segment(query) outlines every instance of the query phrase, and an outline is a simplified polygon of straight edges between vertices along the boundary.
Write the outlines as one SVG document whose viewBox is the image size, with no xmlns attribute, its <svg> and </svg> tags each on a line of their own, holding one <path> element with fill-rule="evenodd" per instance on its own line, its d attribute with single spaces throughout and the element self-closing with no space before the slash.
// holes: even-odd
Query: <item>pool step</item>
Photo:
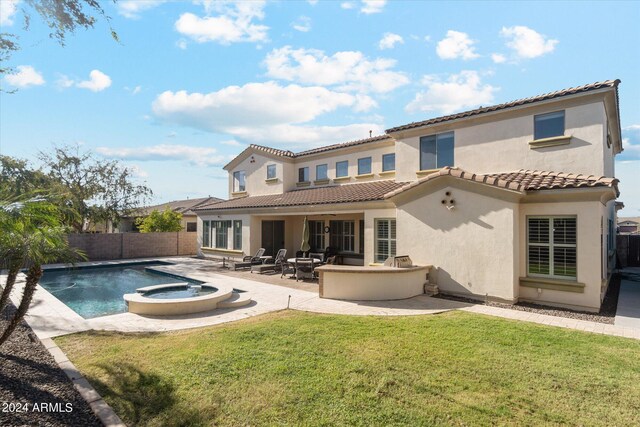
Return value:
<svg viewBox="0 0 640 427">
<path fill-rule="evenodd" d="M 245 306 L 251 303 L 252 301 L 250 294 L 246 292 L 241 293 L 233 292 L 231 296 L 227 299 L 223 301 L 218 302 L 217 308 L 235 308 Z"/>
</svg>

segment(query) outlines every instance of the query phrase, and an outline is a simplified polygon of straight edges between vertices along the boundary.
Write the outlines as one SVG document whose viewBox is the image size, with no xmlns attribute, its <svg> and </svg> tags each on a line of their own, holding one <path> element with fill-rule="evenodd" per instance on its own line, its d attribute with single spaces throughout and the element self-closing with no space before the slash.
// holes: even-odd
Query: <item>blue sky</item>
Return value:
<svg viewBox="0 0 640 427">
<path fill-rule="evenodd" d="M 34 160 L 38 151 L 49 149 L 52 144 L 80 143 L 108 158 L 120 159 L 154 190 L 156 202 L 209 195 L 227 197 L 226 175 L 221 168 L 250 142 L 294 150 L 362 138 L 404 123 L 608 79 L 621 78 L 620 104 L 625 150 L 617 159 L 616 170 L 626 207 L 621 216 L 640 216 L 640 11 L 639 2 L 451 2 L 357 1 L 189 2 L 135 1 L 103 2 L 122 43 L 118 44 L 110 36 L 104 20 L 93 29 L 70 35 L 64 48 L 48 38 L 48 30 L 35 18 L 28 33 L 22 29 L 21 2 L 0 0 L 0 31 L 18 33 L 22 49 L 10 60 L 18 74 L 3 78 L 2 89 L 20 89 L 14 94 L 0 93 L 0 153 Z"/>
</svg>

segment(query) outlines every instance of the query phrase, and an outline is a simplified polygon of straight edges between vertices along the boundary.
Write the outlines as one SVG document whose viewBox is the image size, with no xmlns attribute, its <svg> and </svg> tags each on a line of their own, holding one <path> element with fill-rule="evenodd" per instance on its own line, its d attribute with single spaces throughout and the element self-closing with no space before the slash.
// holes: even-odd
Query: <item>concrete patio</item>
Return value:
<svg viewBox="0 0 640 427">
<path fill-rule="evenodd" d="M 221 263 L 193 258 L 174 257 L 160 259 L 174 264 L 152 267 L 157 270 L 206 282 L 219 283 L 246 291 L 252 295 L 253 303 L 247 306 L 234 309 L 217 309 L 213 311 L 189 315 L 156 317 L 139 315 L 131 313 L 122 313 L 90 319 L 84 319 L 39 285 L 26 320 L 40 339 L 89 330 L 103 330 L 125 332 L 161 332 L 208 326 L 234 321 L 287 308 L 318 313 L 350 315 L 394 316 L 434 314 L 457 309 L 482 314 L 596 333 L 640 339 L 640 328 L 628 323 L 612 325 L 527 312 L 429 297 L 425 295 L 403 300 L 389 301 L 344 301 L 318 298 L 317 282 L 300 282 L 287 278 L 280 278 L 280 274 L 255 274 L 221 268 Z M 21 276 L 11 296 L 14 304 L 19 302 L 25 280 Z M 121 264 L 127 261 L 81 263 L 80 266 L 87 265 Z M 640 319 L 640 313 L 634 319 Z"/>
</svg>

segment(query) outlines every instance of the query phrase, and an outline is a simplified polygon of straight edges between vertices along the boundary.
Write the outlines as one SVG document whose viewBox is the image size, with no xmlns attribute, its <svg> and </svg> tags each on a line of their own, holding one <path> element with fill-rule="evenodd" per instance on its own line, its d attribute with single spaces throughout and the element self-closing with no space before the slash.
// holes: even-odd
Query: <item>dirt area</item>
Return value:
<svg viewBox="0 0 640 427">
<path fill-rule="evenodd" d="M 67 376 L 58 366 L 50 354 L 35 336 L 27 324 L 22 321 L 9 340 L 0 347 L 0 426 L 103 426 L 87 403 L 76 390 Z M 7 318 L 15 311 L 14 306 L 9 305 L 0 316 L 0 331 L 4 330 Z"/>
<path fill-rule="evenodd" d="M 548 315 L 609 324 L 613 324 L 616 312 L 620 287 L 620 277 L 616 274 L 612 278 L 610 283 L 599 313 L 582 312 L 563 308 L 551 307 L 532 303 L 522 302 L 513 305 L 491 302 L 487 302 L 461 297 L 441 294 L 435 297 L 457 301 L 476 303 L 505 308 Z"/>
</svg>

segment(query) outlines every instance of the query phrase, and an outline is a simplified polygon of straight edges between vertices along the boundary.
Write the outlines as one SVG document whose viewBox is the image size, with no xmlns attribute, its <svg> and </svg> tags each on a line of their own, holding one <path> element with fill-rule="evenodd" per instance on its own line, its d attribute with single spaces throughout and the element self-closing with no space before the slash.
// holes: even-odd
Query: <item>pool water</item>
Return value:
<svg viewBox="0 0 640 427">
<path fill-rule="evenodd" d="M 196 297 L 205 295 L 210 294 L 217 291 L 217 289 L 213 287 L 208 286 L 204 286 L 200 289 L 183 286 L 182 287 L 166 288 L 161 290 L 145 292 L 143 295 L 150 298 L 165 299 L 174 299 Z"/>
<path fill-rule="evenodd" d="M 107 315 L 127 312 L 127 307 L 122 295 L 128 293 L 135 293 L 137 288 L 156 285 L 184 282 L 191 284 L 201 284 L 201 282 L 153 272 L 145 269 L 150 266 L 157 265 L 164 265 L 164 263 L 152 262 L 95 268 L 84 267 L 73 269 L 45 271 L 39 284 L 85 319 Z"/>
</svg>

